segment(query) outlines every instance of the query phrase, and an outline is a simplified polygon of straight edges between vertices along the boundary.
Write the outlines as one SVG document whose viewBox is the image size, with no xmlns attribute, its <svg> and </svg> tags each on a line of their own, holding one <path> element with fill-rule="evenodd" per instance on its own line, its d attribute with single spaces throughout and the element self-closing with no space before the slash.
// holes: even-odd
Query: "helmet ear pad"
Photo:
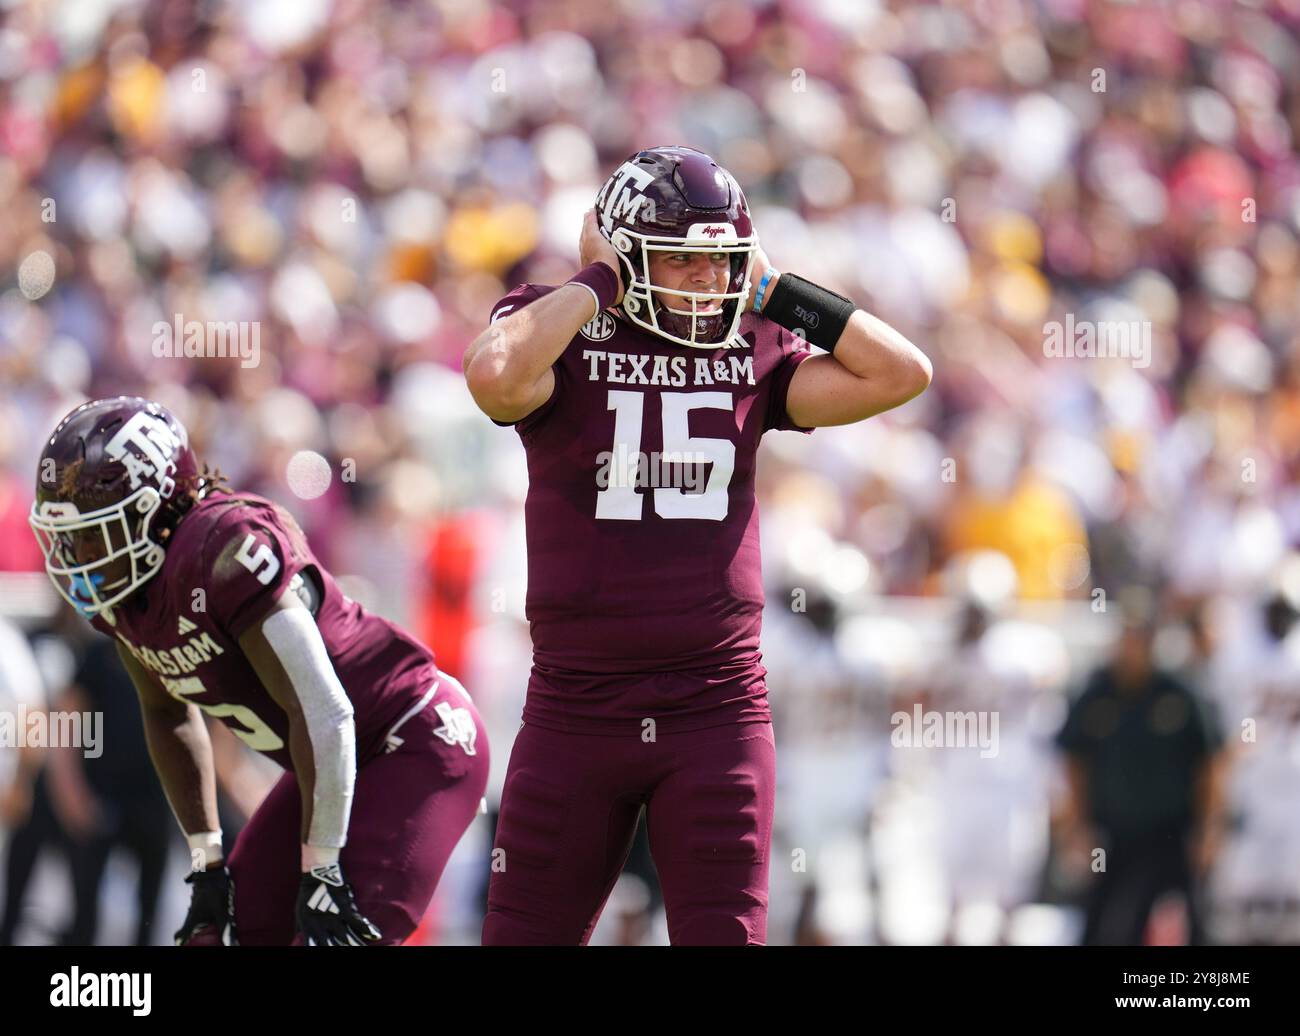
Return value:
<svg viewBox="0 0 1300 1036">
<path fill-rule="evenodd" d="M 630 257 L 636 248 L 636 244 L 622 229 L 616 229 L 610 239 L 610 243 L 618 255 L 620 260 L 617 271 L 620 283 L 620 294 L 626 296 L 627 290 L 634 281 L 635 276 Z"/>
</svg>

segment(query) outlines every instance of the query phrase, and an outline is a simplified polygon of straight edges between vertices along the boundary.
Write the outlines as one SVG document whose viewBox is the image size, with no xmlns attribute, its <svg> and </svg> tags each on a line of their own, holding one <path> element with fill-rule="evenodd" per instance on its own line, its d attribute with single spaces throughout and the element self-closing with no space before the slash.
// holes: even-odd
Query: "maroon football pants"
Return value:
<svg viewBox="0 0 1300 1036">
<path fill-rule="evenodd" d="M 661 736 L 648 743 L 640 737 L 562 733 L 528 724 L 516 736 L 507 772 L 493 858 L 483 945 L 579 945 L 587 942 L 628 856 L 641 808 L 645 805 L 650 848 L 663 892 L 670 939 L 673 944 L 727 945 L 764 944 L 766 937 L 769 856 L 775 791 L 775 745 L 770 721 L 764 720 Z"/>
<path fill-rule="evenodd" d="M 373 757 L 358 767 L 346 846 L 341 851 L 340 864 L 355 893 L 359 911 L 381 930 L 381 944 L 400 944 L 415 930 L 430 902 L 450 854 L 477 813 L 486 786 L 490 759 L 487 737 L 472 702 L 456 682 L 439 673 L 440 684 L 433 700 L 402 724 L 396 735 L 402 742 L 390 752 Z M 294 774 L 286 772 L 274 786 L 238 837 L 228 863 L 233 882 L 237 936 L 242 945 L 288 945 L 295 939 L 295 909 L 301 870 L 301 793 Z M 436 711 L 439 704 L 469 712 L 454 715 L 452 726 Z M 476 728 L 471 746 L 462 725 L 469 719 Z"/>
</svg>

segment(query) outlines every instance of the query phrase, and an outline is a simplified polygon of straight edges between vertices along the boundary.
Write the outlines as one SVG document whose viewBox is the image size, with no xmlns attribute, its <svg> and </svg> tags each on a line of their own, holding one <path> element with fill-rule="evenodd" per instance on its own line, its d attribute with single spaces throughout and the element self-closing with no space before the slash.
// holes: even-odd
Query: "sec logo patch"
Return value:
<svg viewBox="0 0 1300 1036">
<path fill-rule="evenodd" d="M 614 317 L 602 311 L 580 329 L 582 335 L 592 341 L 598 342 L 606 340 L 613 335 L 615 328 Z"/>
</svg>

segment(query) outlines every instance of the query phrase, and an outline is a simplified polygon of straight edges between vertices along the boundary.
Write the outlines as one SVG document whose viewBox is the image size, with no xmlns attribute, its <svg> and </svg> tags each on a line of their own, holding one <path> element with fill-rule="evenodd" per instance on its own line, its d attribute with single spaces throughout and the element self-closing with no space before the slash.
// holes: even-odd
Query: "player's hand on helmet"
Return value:
<svg viewBox="0 0 1300 1036">
<path fill-rule="evenodd" d="M 176 945 L 237 945 L 233 905 L 233 883 L 224 864 L 209 869 L 193 872 L 184 880 L 192 887 L 191 902 L 184 922 L 174 936 Z"/>
<path fill-rule="evenodd" d="M 579 267 L 585 267 L 594 262 L 604 262 L 612 268 L 619 279 L 619 287 L 615 305 L 622 301 L 624 287 L 621 262 L 616 251 L 600 230 L 595 208 L 586 213 L 579 246 Z"/>
<path fill-rule="evenodd" d="M 381 932 L 358 911 L 350 884 L 346 880 L 339 865 L 335 863 L 316 867 L 302 874 L 296 908 L 297 927 L 307 946 L 362 945 L 379 941 Z"/>
</svg>

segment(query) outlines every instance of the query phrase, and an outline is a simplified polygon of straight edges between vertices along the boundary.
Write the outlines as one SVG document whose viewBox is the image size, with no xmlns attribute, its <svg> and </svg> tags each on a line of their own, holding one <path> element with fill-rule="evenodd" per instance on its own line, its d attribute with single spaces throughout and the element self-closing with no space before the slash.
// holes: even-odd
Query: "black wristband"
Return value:
<svg viewBox="0 0 1300 1036">
<path fill-rule="evenodd" d="M 832 351 L 857 306 L 850 300 L 794 274 L 781 273 L 761 314 L 789 331 L 798 333 L 811 343 Z"/>
</svg>

